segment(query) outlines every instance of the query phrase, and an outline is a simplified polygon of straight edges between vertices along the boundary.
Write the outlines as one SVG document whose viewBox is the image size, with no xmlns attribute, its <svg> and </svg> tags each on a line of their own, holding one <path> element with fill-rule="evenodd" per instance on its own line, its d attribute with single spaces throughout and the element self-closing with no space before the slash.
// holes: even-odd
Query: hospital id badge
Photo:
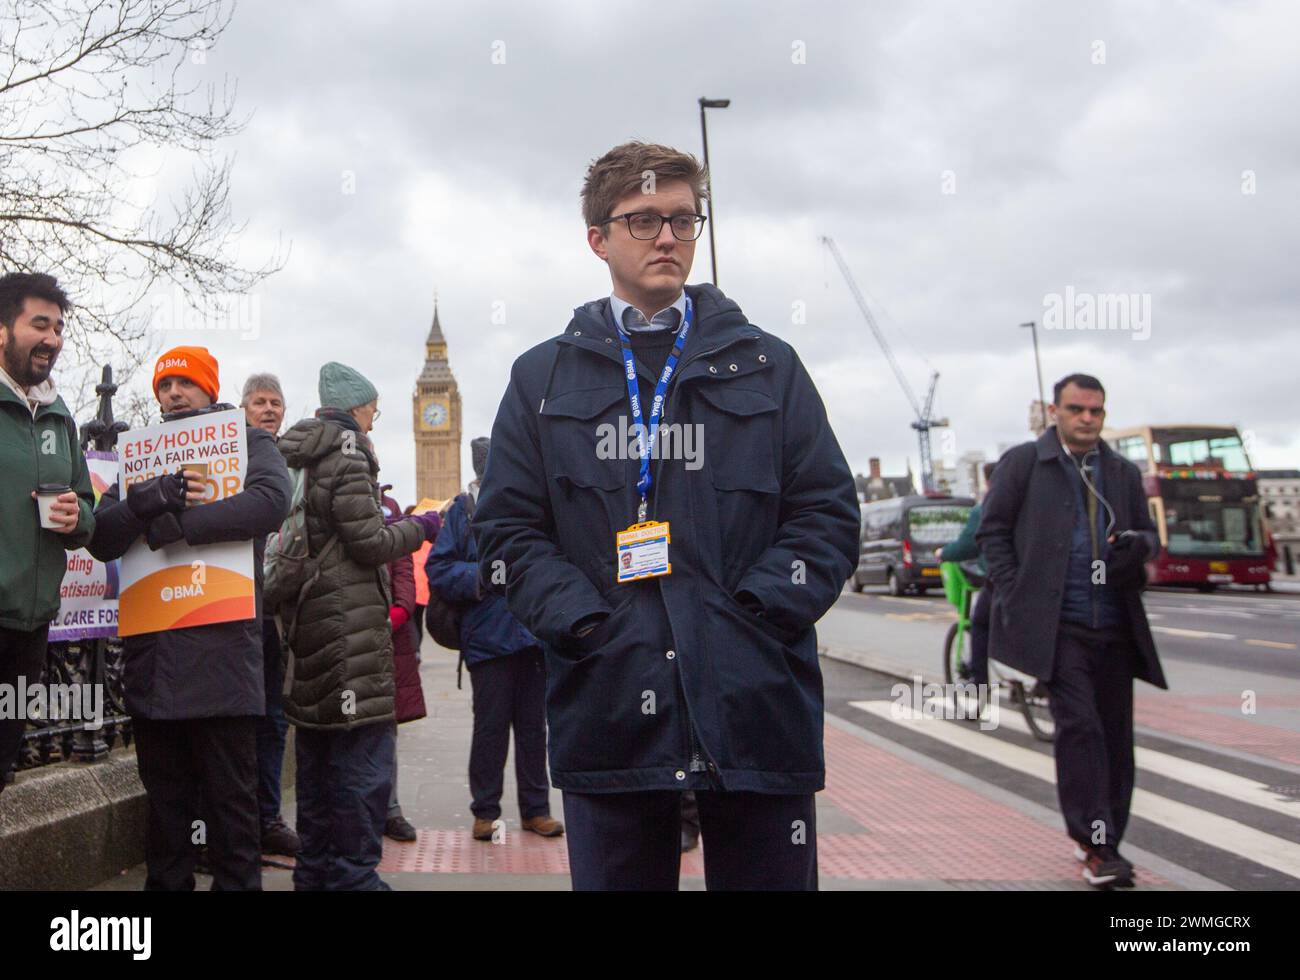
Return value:
<svg viewBox="0 0 1300 980">
<path fill-rule="evenodd" d="M 670 537 L 668 522 L 649 521 L 635 524 L 623 531 L 616 533 L 616 561 L 617 583 L 621 584 L 640 579 L 671 574 L 671 565 L 668 559 L 668 548 Z"/>
</svg>

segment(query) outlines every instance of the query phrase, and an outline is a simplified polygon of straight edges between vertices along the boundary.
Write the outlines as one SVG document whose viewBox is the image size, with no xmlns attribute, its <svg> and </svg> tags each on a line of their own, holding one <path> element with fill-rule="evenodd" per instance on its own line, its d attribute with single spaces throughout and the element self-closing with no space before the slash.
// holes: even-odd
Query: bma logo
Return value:
<svg viewBox="0 0 1300 980">
<path fill-rule="evenodd" d="M 168 358 L 158 364 L 156 371 L 157 372 L 173 368 L 184 368 L 188 369 L 188 361 L 184 358 Z"/>
<path fill-rule="evenodd" d="M 175 599 L 179 599 L 191 597 L 200 597 L 204 595 L 202 587 L 196 583 L 192 585 L 168 586 L 163 587 L 161 591 L 161 598 L 163 602 L 169 602 Z"/>
</svg>

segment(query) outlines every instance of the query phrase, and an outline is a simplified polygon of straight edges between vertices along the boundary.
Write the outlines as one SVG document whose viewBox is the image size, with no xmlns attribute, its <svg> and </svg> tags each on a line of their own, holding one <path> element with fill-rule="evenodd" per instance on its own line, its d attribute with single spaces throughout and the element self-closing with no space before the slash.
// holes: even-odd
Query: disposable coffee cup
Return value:
<svg viewBox="0 0 1300 980">
<path fill-rule="evenodd" d="M 51 514 L 52 506 L 60 495 L 71 491 L 71 487 L 66 484 L 40 484 L 37 489 L 37 503 L 39 511 L 41 527 L 53 530 L 61 528 L 60 524 L 54 521 Z"/>
<path fill-rule="evenodd" d="M 209 466 L 209 462 L 190 462 L 182 465 L 181 470 L 191 472 L 198 474 L 206 482 L 208 478 Z M 203 503 L 205 501 L 196 501 L 195 504 Z"/>
</svg>

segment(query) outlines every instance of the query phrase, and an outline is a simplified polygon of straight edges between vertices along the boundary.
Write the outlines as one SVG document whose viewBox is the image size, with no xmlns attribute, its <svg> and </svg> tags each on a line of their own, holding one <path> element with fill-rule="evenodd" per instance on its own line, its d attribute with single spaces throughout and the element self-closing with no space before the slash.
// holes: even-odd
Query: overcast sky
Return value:
<svg viewBox="0 0 1300 980">
<path fill-rule="evenodd" d="M 235 401 L 244 375 L 260 368 L 280 373 L 295 418 L 316 408 L 316 369 L 328 358 L 354 365 L 378 385 L 384 414 L 374 433 L 384 473 L 402 504 L 413 499 L 414 456 L 410 404 L 437 288 L 451 363 L 464 400 L 464 478 L 469 479 L 468 438 L 489 431 L 515 355 L 565 327 L 575 305 L 609 292 L 606 267 L 588 251 L 577 196 L 587 164 L 611 146 L 635 136 L 700 153 L 699 96 L 733 100 L 709 116 L 720 286 L 760 326 L 793 343 L 816 381 L 853 470 L 877 454 L 891 473 L 918 457 L 911 410 L 819 236 L 833 235 L 883 324 L 913 389 L 922 396 L 931 369 L 941 372 L 936 406 L 953 424 L 936 457 L 1023 441 L 1036 382 L 1027 320 L 1045 321 L 1048 294 L 1132 294 L 1149 307 L 1149 330 L 1040 330 L 1044 381 L 1086 370 L 1106 383 L 1110 423 L 1232 422 L 1249 431 L 1257 466 L 1300 467 L 1296 419 L 1300 233 L 1300 59 L 1295 58 L 1300 12 L 1289 2 L 980 3 L 508 2 L 244 4 L 198 72 L 238 80 L 238 107 L 253 118 L 227 149 L 237 157 L 231 205 L 247 226 L 240 249 L 254 265 L 279 237 L 292 244 L 289 264 L 258 289 L 258 336 L 168 334 L 167 342 L 206 342 L 222 361 L 223 396 Z M 700 241 L 691 283 L 709 279 L 708 241 Z"/>
</svg>

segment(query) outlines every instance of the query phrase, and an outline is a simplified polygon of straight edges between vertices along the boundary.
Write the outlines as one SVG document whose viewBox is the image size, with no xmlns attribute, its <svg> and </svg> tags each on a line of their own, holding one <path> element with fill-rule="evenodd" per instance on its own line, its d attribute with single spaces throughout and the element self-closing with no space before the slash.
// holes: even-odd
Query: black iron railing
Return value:
<svg viewBox="0 0 1300 980">
<path fill-rule="evenodd" d="M 85 640 L 49 644 L 45 671 L 41 679 L 47 691 L 65 690 L 72 693 L 74 698 L 86 698 L 76 706 L 93 705 L 96 709 L 95 717 L 88 717 L 80 710 L 74 718 L 52 716 L 48 701 L 45 718 L 29 718 L 18 763 L 20 770 L 62 761 L 93 762 L 103 758 L 118 744 L 129 745 L 131 740 L 130 720 L 122 701 L 122 647 L 119 639 Z"/>
</svg>

